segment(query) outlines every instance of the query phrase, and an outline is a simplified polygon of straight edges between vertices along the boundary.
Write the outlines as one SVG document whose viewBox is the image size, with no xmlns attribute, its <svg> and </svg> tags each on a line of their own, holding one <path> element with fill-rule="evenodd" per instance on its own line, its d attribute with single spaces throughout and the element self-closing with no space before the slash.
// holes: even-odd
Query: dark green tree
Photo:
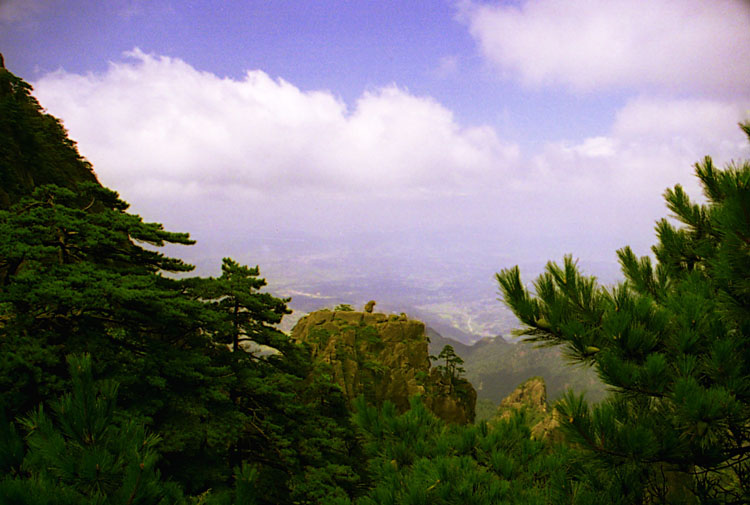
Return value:
<svg viewBox="0 0 750 505">
<path fill-rule="evenodd" d="M 72 378 L 71 391 L 50 404 L 52 417 L 41 406 L 21 421 L 29 448 L 22 465 L 18 465 L 0 481 L 0 503 L 23 503 L 136 504 L 167 504 L 182 502 L 182 494 L 176 485 L 163 482 L 156 467 L 159 437 L 146 432 L 143 425 L 124 415 L 116 406 L 117 384 L 111 381 L 94 383 L 90 357 L 85 355 L 80 357 L 69 356 L 67 360 Z M 7 433 L 13 437 L 12 428 Z"/>
<path fill-rule="evenodd" d="M 201 462 L 198 456 L 225 444 L 229 399 L 220 378 L 227 372 L 214 358 L 223 351 L 213 342 L 210 330 L 211 315 L 205 303 L 188 295 L 184 283 L 161 272 L 186 272 L 193 267 L 141 245 L 161 246 L 167 243 L 192 244 L 187 235 L 165 232 L 159 224 L 145 223 L 139 217 L 126 212 L 127 206 L 114 192 L 88 182 L 76 192 L 54 186 L 41 187 L 8 210 L 0 212 L 0 315 L 3 321 L 0 342 L 0 400 L 12 419 L 62 394 L 67 379 L 62 355 L 91 352 L 98 375 L 119 382 L 121 406 L 163 436 L 164 463 L 166 472 L 185 461 Z"/>
<path fill-rule="evenodd" d="M 666 203 L 680 227 L 665 219 L 657 223 L 658 244 L 652 248 L 656 262 L 648 257 L 637 258 L 628 246 L 617 252 L 626 280 L 612 287 L 600 286 L 594 278 L 582 275 L 571 257 L 566 257 L 562 266 L 551 263 L 533 285 L 533 294 L 522 284 L 517 266 L 496 275 L 506 302 L 523 324 L 527 340 L 545 345 L 561 345 L 570 361 L 591 364 L 611 390 L 610 399 L 592 408 L 581 398 L 569 393 L 557 407 L 570 440 L 585 449 L 589 464 L 581 466 L 577 482 L 587 489 L 592 503 L 705 503 L 737 504 L 750 502 L 750 320 L 750 162 L 730 164 L 725 170 L 717 170 L 708 156 L 694 168 L 703 188 L 706 204 L 695 204 L 679 185 L 665 192 Z M 750 122 L 741 126 L 750 138 Z"/>
<path fill-rule="evenodd" d="M 82 182 L 96 182 L 96 178 L 89 163 L 79 154 L 73 141 L 68 138 L 67 133 L 58 119 L 43 112 L 42 107 L 31 94 L 32 89 L 30 85 L 4 68 L 0 66 L 0 209 L 5 209 L 25 195 L 31 194 L 35 186 L 50 184 L 71 188 Z"/>
<path fill-rule="evenodd" d="M 311 363 L 307 350 L 294 344 L 274 326 L 288 310 L 284 300 L 257 291 L 266 284 L 257 271 L 225 258 L 221 277 L 178 279 L 161 275 L 162 271 L 183 272 L 192 267 L 137 244 L 143 241 L 159 247 L 166 242 L 191 243 L 186 234 L 172 234 L 125 212 L 126 206 L 113 192 L 95 185 L 84 185 L 78 194 L 60 187 L 43 187 L 6 211 L 0 211 L 0 265 L 4 266 L 0 295 L 3 320 L 0 363 L 1 399 L 11 419 L 62 393 L 67 386 L 59 355 L 74 352 L 90 352 L 101 376 L 119 382 L 123 408 L 162 436 L 163 472 L 183 484 L 188 492 L 232 487 L 234 468 L 251 461 L 257 467 L 258 485 L 265 489 L 259 503 L 283 502 L 292 498 L 323 500 L 327 493 L 354 493 L 359 474 L 351 468 L 357 444 L 342 394 L 332 385 L 308 381 Z M 304 477 L 307 473 L 330 464 L 338 465 L 335 472 Z M 270 352 L 262 355 L 243 348 L 240 343 L 265 346 Z M 95 204 L 81 208 L 81 194 Z"/>
<path fill-rule="evenodd" d="M 281 299 L 260 291 L 266 284 L 265 279 L 259 277 L 259 270 L 257 266 L 252 268 L 239 264 L 230 258 L 224 258 L 222 262 L 222 273 L 219 278 L 197 279 L 193 280 L 201 287 L 197 291 L 201 297 L 211 303 L 216 313 L 220 315 L 223 324 L 215 332 L 215 341 L 230 343 L 233 351 L 238 351 L 243 343 L 274 347 L 288 339 L 274 326 L 280 322 L 283 316 L 291 312 L 286 305 L 289 299 Z"/>
<path fill-rule="evenodd" d="M 446 344 L 436 358 L 434 355 L 429 358 L 434 361 L 444 360 L 444 364 L 436 367 L 449 382 L 450 392 L 452 393 L 456 382 L 466 370 L 461 366 L 464 362 L 462 358 L 456 354 L 454 349 L 450 344 Z"/>
</svg>

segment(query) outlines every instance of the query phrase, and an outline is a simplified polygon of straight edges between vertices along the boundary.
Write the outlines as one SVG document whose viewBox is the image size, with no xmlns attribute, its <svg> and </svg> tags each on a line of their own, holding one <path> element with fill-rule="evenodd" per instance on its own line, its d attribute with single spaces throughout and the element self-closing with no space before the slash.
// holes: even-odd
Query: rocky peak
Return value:
<svg viewBox="0 0 750 505">
<path fill-rule="evenodd" d="M 505 398 L 501 402 L 498 408 L 504 412 L 525 407 L 535 412 L 546 413 L 548 408 L 547 401 L 546 385 L 543 378 L 539 377 L 533 377 L 521 384 Z"/>
<path fill-rule="evenodd" d="M 496 414 L 497 419 L 507 419 L 516 411 L 525 410 L 532 424 L 531 432 L 534 438 L 547 438 L 554 437 L 559 424 L 554 410 L 550 410 L 547 401 L 546 383 L 542 377 L 532 377 L 521 384 L 505 398 L 501 401 Z"/>
<path fill-rule="evenodd" d="M 476 393 L 467 380 L 453 378 L 453 383 L 431 366 L 424 322 L 410 319 L 404 314 L 396 315 L 368 312 L 321 310 L 309 314 L 298 321 L 291 334 L 292 339 L 310 346 L 313 357 L 324 373 L 329 373 L 351 402 L 360 394 L 370 403 L 378 406 L 388 399 L 402 412 L 409 408 L 409 398 L 417 394 L 422 395 L 424 403 L 439 417 L 449 422 L 464 423 L 473 422 Z"/>
</svg>

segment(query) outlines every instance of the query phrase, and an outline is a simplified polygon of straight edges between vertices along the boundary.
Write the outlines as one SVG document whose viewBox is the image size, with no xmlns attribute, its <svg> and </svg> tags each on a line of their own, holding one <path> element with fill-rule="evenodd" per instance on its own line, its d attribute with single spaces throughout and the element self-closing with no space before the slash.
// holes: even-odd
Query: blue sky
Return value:
<svg viewBox="0 0 750 505">
<path fill-rule="evenodd" d="M 452 0 L 422 2 L 327 1 L 227 2 L 30 1 L 36 8 L 19 7 L 23 2 L 10 0 L 1 43 L 15 71 L 30 80 L 58 69 L 78 73 L 106 71 L 108 62 L 122 60 L 122 54 L 137 47 L 146 53 L 181 58 L 197 69 L 237 79 L 250 69 L 260 69 L 274 77 L 281 77 L 304 89 L 326 89 L 350 103 L 365 90 L 396 84 L 416 94 L 432 96 L 454 112 L 461 121 L 495 123 L 505 135 L 523 143 L 536 143 L 566 134 L 606 129 L 616 107 L 622 104 L 623 95 L 617 91 L 591 96 L 580 96 L 553 89 L 531 90 L 498 79 L 494 70 L 488 66 L 461 16 L 460 4 Z M 558 116 L 577 114 L 576 124 L 560 123 Z"/>
<path fill-rule="evenodd" d="M 183 257 L 217 266 L 226 254 L 283 276 L 306 271 L 314 258 L 326 258 L 343 269 L 360 268 L 375 253 L 386 260 L 388 275 L 406 276 L 415 263 L 439 276 L 456 264 L 471 265 L 494 291 L 490 273 L 519 262 L 537 268 L 570 252 L 585 264 L 615 263 L 614 249 L 630 243 L 643 255 L 654 241 L 653 220 L 665 215 L 661 195 L 666 187 L 679 182 L 698 197 L 691 165 L 709 153 L 720 163 L 750 155 L 750 148 L 735 124 L 750 117 L 750 6 L 741 0 L 649 0 L 399 1 L 263 1 L 3 0 L 0 4 L 0 46 L 8 68 L 34 85 L 36 95 L 49 112 L 61 118 L 104 184 L 118 190 L 135 211 L 174 230 L 191 232 L 200 243 Z"/>
</svg>

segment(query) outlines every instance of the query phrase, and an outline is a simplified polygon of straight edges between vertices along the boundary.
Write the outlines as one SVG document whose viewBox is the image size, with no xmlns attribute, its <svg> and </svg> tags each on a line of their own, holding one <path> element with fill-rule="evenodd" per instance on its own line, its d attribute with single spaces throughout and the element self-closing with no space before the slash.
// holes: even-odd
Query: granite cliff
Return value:
<svg viewBox="0 0 750 505">
<path fill-rule="evenodd" d="M 365 312 L 321 310 L 309 314 L 298 321 L 291 334 L 293 340 L 308 345 L 321 373 L 328 373 L 341 388 L 350 402 L 361 394 L 372 405 L 379 405 L 387 400 L 393 402 L 401 413 L 409 408 L 409 397 L 420 394 L 426 406 L 439 417 L 449 422 L 462 424 L 474 422 L 476 391 L 466 379 L 446 376 L 435 368 L 431 367 L 424 323 L 401 316 Z"/>
</svg>

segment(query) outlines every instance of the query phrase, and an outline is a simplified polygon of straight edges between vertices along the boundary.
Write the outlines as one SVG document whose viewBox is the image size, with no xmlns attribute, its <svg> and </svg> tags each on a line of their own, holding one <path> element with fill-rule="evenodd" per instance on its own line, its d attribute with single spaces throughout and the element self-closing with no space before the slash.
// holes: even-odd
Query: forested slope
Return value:
<svg viewBox="0 0 750 505">
<path fill-rule="evenodd" d="M 0 67 L 0 158 L 0 208 L 7 208 L 25 195 L 29 195 L 35 187 L 48 184 L 71 188 L 82 182 L 97 182 L 91 166 L 78 152 L 74 142 L 69 139 L 65 130 L 58 119 L 44 112 L 41 106 L 30 93 L 32 87 L 1 66 Z"/>
</svg>

